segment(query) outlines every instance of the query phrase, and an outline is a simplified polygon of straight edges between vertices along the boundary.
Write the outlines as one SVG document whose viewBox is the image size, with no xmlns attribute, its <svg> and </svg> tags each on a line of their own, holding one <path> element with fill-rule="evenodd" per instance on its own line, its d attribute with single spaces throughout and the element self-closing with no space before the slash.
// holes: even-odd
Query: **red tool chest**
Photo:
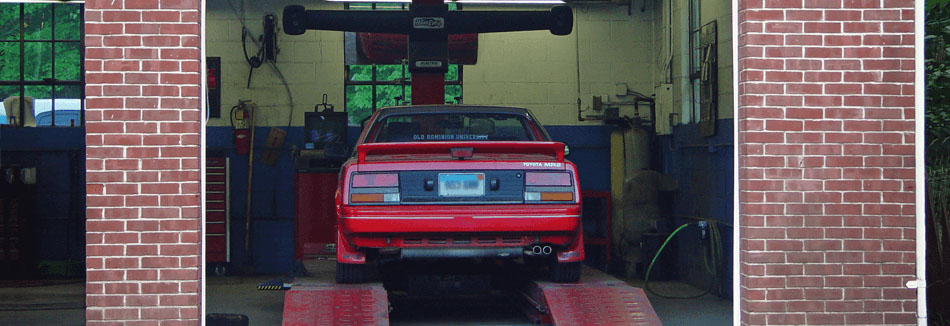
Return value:
<svg viewBox="0 0 950 326">
<path fill-rule="evenodd" d="M 335 240 L 336 215 L 334 198 L 337 187 L 338 169 L 333 169 L 328 171 L 312 171 L 295 173 L 295 249 L 294 256 L 295 260 L 323 256 L 335 256 Z"/>
<path fill-rule="evenodd" d="M 230 231 L 229 196 L 230 192 L 229 181 L 229 159 L 222 157 L 208 157 L 206 161 L 206 233 L 205 237 L 206 249 L 206 261 L 217 275 L 223 275 L 227 273 L 230 256 Z"/>
</svg>

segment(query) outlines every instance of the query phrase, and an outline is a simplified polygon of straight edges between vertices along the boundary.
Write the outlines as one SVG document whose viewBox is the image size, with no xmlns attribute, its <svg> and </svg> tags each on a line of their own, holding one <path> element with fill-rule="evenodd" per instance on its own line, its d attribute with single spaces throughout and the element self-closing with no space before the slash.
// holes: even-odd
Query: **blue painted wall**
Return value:
<svg viewBox="0 0 950 326">
<path fill-rule="evenodd" d="M 255 162 L 253 174 L 251 200 L 251 256 L 245 250 L 246 211 L 248 155 L 235 155 L 230 127 L 207 127 L 208 156 L 225 156 L 230 158 L 231 172 L 230 214 L 231 218 L 231 258 L 232 266 L 253 265 L 257 273 L 289 273 L 293 267 L 293 168 L 289 153 L 290 144 L 298 144 L 298 148 L 302 145 L 303 131 L 302 127 L 291 128 L 287 135 L 285 150 L 281 151 L 278 160 L 274 166 L 267 165 Z M 258 127 L 255 131 L 255 145 L 257 154 L 264 145 L 269 128 Z"/>
<path fill-rule="evenodd" d="M 0 164 L 37 167 L 36 198 L 31 204 L 35 213 L 32 233 L 33 245 L 36 249 L 36 260 L 72 260 L 81 262 L 85 260 L 85 185 L 85 157 L 84 128 L 0 128 Z"/>
<path fill-rule="evenodd" d="M 568 159 L 577 165 L 582 190 L 610 191 L 610 133 L 616 128 L 612 126 L 547 126 L 546 129 L 553 140 L 567 143 L 571 151 Z"/>
<path fill-rule="evenodd" d="M 675 126 L 672 135 L 657 136 L 660 158 L 660 171 L 674 177 L 677 183 L 677 189 L 671 195 L 667 208 L 672 218 L 674 227 L 689 222 L 696 222 L 694 218 L 713 219 L 720 222 L 719 229 L 723 243 L 722 249 L 724 266 L 721 286 L 723 290 L 722 296 L 732 297 L 732 264 L 733 200 L 733 119 L 723 119 L 718 121 L 717 134 L 709 138 L 700 136 L 697 124 Z M 677 247 L 678 278 L 700 288 L 706 289 L 710 277 L 703 267 L 703 247 L 700 241 L 700 231 L 693 226 L 680 232 L 677 236 Z M 698 266 L 693 268 L 685 268 L 688 266 Z"/>
<path fill-rule="evenodd" d="M 294 192 L 292 163 L 289 152 L 290 145 L 303 146 L 303 127 L 290 127 L 280 158 L 274 166 L 255 163 L 252 197 L 251 256 L 244 251 L 245 210 L 247 163 L 247 155 L 235 155 L 231 140 L 232 134 L 229 127 L 208 127 L 208 155 L 222 154 L 231 158 L 232 174 L 231 178 L 232 260 L 233 266 L 251 265 L 257 274 L 290 273 L 293 269 Z M 660 171 L 675 177 L 679 188 L 672 194 L 668 209 L 675 225 L 693 221 L 683 216 L 710 218 L 732 224 L 732 120 L 721 120 L 717 135 L 710 138 L 699 137 L 696 125 L 676 126 L 673 135 L 658 136 Z M 547 126 L 552 138 L 569 144 L 572 152 L 569 159 L 579 166 L 582 190 L 610 190 L 609 136 L 613 126 Z M 701 266 L 702 262 L 698 231 L 694 229 L 686 229 L 677 237 L 679 266 Z M 724 243 L 723 250 L 724 278 L 722 285 L 724 296 L 731 296 L 731 272 L 732 227 L 720 224 L 720 232 Z M 704 270 L 681 268 L 679 278 L 703 288 L 708 277 Z M 269 127 L 258 127 L 256 146 L 262 146 Z M 348 137 L 351 144 L 355 142 L 360 129 L 350 128 Z"/>
<path fill-rule="evenodd" d="M 294 171 L 289 149 L 292 144 L 302 149 L 304 141 L 304 127 L 280 128 L 288 131 L 284 146 L 275 165 L 271 166 L 255 161 L 252 182 L 251 256 L 245 250 L 245 211 L 247 180 L 247 155 L 238 155 L 234 152 L 231 127 L 207 127 L 208 156 L 225 156 L 231 158 L 231 231 L 232 267 L 251 265 L 256 273 L 268 274 L 289 273 L 293 270 L 294 226 L 294 192 L 293 177 Z M 571 148 L 569 159 L 578 166 L 583 190 L 609 190 L 609 134 L 613 127 L 597 126 L 550 126 L 546 128 L 554 140 L 568 143 Z M 260 151 L 270 127 L 257 127 L 255 131 L 255 151 Z M 360 130 L 356 127 L 348 130 L 349 144 L 355 144 Z"/>
</svg>

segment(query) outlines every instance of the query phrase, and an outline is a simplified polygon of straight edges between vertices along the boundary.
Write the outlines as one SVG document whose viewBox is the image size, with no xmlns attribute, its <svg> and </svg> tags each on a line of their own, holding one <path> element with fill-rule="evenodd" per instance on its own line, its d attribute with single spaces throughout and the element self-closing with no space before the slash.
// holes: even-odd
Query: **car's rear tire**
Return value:
<svg viewBox="0 0 950 326">
<path fill-rule="evenodd" d="M 579 281 L 581 272 L 581 262 L 574 262 L 562 263 L 554 262 L 551 266 L 550 274 L 552 282 L 561 283 L 575 283 Z"/>
<path fill-rule="evenodd" d="M 358 283 L 362 283 L 366 281 L 368 272 L 368 268 L 366 264 L 357 264 L 339 263 L 336 264 L 336 282 L 341 284 Z"/>
</svg>

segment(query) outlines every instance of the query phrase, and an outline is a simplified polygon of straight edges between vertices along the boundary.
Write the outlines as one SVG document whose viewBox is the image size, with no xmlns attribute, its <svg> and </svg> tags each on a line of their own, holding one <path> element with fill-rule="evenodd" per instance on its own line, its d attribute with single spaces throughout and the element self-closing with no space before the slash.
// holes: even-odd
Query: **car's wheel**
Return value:
<svg viewBox="0 0 950 326">
<path fill-rule="evenodd" d="M 217 276 L 226 276 L 228 272 L 228 269 L 226 264 L 222 263 L 219 263 L 214 266 L 214 274 Z"/>
<path fill-rule="evenodd" d="M 576 262 L 562 263 L 554 262 L 551 266 L 550 274 L 552 282 L 563 283 L 574 283 L 579 281 L 581 272 L 581 262 Z"/>
<path fill-rule="evenodd" d="M 336 283 L 361 283 L 366 281 L 368 268 L 366 264 L 357 264 L 339 263 L 336 264 Z"/>
</svg>

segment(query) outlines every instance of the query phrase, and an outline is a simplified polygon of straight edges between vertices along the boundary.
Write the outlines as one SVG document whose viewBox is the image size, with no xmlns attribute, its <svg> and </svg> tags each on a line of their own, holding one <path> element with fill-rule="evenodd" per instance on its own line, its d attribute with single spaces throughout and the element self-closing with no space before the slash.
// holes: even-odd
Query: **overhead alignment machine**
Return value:
<svg viewBox="0 0 950 326">
<path fill-rule="evenodd" d="M 283 13 L 284 32 L 291 35 L 301 35 L 307 30 L 315 30 L 399 34 L 408 35 L 408 58 L 409 70 L 412 74 L 411 88 L 413 105 L 444 104 L 444 84 L 445 74 L 448 70 L 448 35 L 453 34 L 463 34 L 539 30 L 549 30 L 556 35 L 569 35 L 574 24 L 571 8 L 564 6 L 553 7 L 550 11 L 448 11 L 448 6 L 441 0 L 413 0 L 408 11 L 342 11 L 308 10 L 298 5 L 287 6 Z"/>
<path fill-rule="evenodd" d="M 299 35 L 311 30 L 401 34 L 408 35 L 408 69 L 413 75 L 411 87 L 413 105 L 444 104 L 444 81 L 449 59 L 448 38 L 449 34 L 464 34 L 540 30 L 548 30 L 555 35 L 569 35 L 573 28 L 573 12 L 568 6 L 555 6 L 549 11 L 449 11 L 443 0 L 413 0 L 408 11 L 341 11 L 307 10 L 298 4 L 285 7 L 283 14 L 283 26 L 286 34 Z M 538 322 L 557 325 L 661 325 L 642 290 L 632 287 L 607 275 L 585 267 L 581 282 L 574 284 L 559 284 L 540 281 L 527 281 L 522 290 L 530 312 Z M 363 325 L 388 325 L 388 299 L 381 283 L 338 285 L 331 281 L 295 286 L 285 294 L 283 325 L 333 325 L 357 323 Z"/>
</svg>

